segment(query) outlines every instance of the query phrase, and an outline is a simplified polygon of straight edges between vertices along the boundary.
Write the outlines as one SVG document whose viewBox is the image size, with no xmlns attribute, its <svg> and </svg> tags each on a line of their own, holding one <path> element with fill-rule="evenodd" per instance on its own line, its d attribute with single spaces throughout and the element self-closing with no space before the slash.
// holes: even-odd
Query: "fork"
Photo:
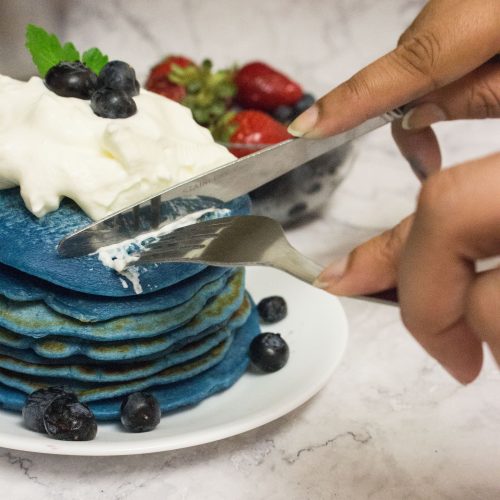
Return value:
<svg viewBox="0 0 500 500">
<path fill-rule="evenodd" d="M 174 262 L 193 262 L 225 267 L 242 266 L 270 266 L 284 271 L 307 283 L 313 284 L 323 268 L 302 254 L 289 243 L 280 224 L 272 218 L 250 215 L 228 217 L 200 222 L 179 228 L 169 233 L 162 235 L 146 246 L 146 250 L 139 254 L 135 264 Z M 397 294 L 395 290 L 388 290 L 381 293 L 365 296 L 359 298 L 397 305 Z"/>
</svg>

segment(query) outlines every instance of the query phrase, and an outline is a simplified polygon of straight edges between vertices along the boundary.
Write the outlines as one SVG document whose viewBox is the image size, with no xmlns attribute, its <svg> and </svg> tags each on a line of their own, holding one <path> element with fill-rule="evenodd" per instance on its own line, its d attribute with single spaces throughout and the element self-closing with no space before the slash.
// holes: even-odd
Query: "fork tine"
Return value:
<svg viewBox="0 0 500 500">
<path fill-rule="evenodd" d="M 191 224 L 187 226 L 179 228 L 169 233 L 159 236 L 157 241 L 156 241 L 151 244 L 157 244 L 170 241 L 174 241 L 177 242 L 185 240 L 189 240 L 195 237 L 198 238 L 210 238 L 215 236 L 223 229 L 229 226 L 230 222 L 219 223 L 217 219 L 212 221 L 205 221 L 198 223 Z"/>
<path fill-rule="evenodd" d="M 205 233 L 199 234 L 195 233 L 187 235 L 181 235 L 177 236 L 173 232 L 171 236 L 163 238 L 161 237 L 149 243 L 146 247 L 164 247 L 172 245 L 174 246 L 179 244 L 192 243 L 199 242 L 212 239 L 217 236 L 218 233 Z"/>
<path fill-rule="evenodd" d="M 161 198 L 162 197 L 159 196 L 155 197 L 150 200 L 151 210 L 151 225 L 153 228 L 157 228 L 159 226 L 161 217 Z"/>
<path fill-rule="evenodd" d="M 200 239 L 196 238 L 196 239 L 185 240 L 178 242 L 179 241 L 158 242 L 149 246 L 146 251 L 150 253 L 154 251 L 167 251 L 176 250 L 187 249 L 196 245 L 202 245 L 204 248 L 206 245 L 206 238 L 202 238 Z"/>
<path fill-rule="evenodd" d="M 133 215 L 133 226 L 134 230 L 138 230 L 139 229 L 140 219 L 140 210 L 139 206 L 134 206 L 133 209 L 132 213 Z"/>
<path fill-rule="evenodd" d="M 169 251 L 157 250 L 159 251 L 154 251 L 142 253 L 137 261 L 133 262 L 136 264 L 149 263 L 154 263 L 170 261 L 174 261 L 183 259 L 187 259 L 191 258 L 187 256 L 185 251 L 181 254 L 177 251 Z M 201 245 L 194 245 L 187 250 L 191 251 L 198 250 L 203 250 L 205 247 Z"/>
<path fill-rule="evenodd" d="M 164 235 L 159 236 L 157 240 L 153 243 L 160 243 L 172 241 L 182 241 L 187 240 L 188 242 L 192 238 L 208 238 L 213 237 L 217 235 L 219 231 L 210 231 L 206 230 L 201 232 L 195 231 L 190 232 L 186 231 L 180 232 L 175 231 L 171 233 Z"/>
</svg>

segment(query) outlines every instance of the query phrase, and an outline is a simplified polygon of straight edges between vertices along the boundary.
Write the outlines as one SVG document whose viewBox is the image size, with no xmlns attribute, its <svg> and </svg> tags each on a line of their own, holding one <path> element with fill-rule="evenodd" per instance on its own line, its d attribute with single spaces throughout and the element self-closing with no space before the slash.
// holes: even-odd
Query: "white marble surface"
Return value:
<svg viewBox="0 0 500 500">
<path fill-rule="evenodd" d="M 500 373 L 489 357 L 478 381 L 464 388 L 455 382 L 417 346 L 402 326 L 397 309 L 343 298 L 352 333 L 346 356 L 326 388 L 314 399 L 282 419 L 245 434 L 200 447 L 145 456 L 109 458 L 87 458 L 46 456 L 0 449 L 0 486 L 3 498 L 11 500 L 40 499 L 207 499 L 211 500 L 282 499 L 495 499 L 500 497 L 499 389 Z M 243 2 L 224 0 L 133 1 L 67 1 L 66 23 L 60 29 L 80 46 L 98 45 L 115 57 L 128 59 L 143 76 L 151 64 L 165 52 L 181 52 L 197 58 L 210 55 L 219 65 L 261 57 L 294 75 L 318 95 L 388 49 L 424 2 L 417 0 L 311 0 L 304 2 L 289 0 Z M 326 262 L 352 245 L 395 223 L 413 209 L 418 184 L 394 147 L 387 129 L 372 134 L 360 145 L 352 172 L 332 200 L 323 217 L 289 233 L 294 244 L 315 259 Z M 498 149 L 499 120 L 490 122 L 445 124 L 437 127 L 447 165 Z"/>
</svg>

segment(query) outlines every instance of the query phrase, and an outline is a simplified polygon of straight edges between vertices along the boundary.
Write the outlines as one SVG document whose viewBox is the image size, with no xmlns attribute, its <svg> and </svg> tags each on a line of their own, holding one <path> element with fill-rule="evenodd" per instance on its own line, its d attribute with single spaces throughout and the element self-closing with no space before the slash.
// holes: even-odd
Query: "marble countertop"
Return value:
<svg viewBox="0 0 500 500">
<path fill-rule="evenodd" d="M 350 326 L 350 340 L 344 359 L 325 388 L 308 403 L 274 422 L 244 434 L 194 448 L 142 456 L 98 458 L 48 456 L 0 449 L 0 485 L 4 499 L 132 499 L 148 498 L 227 500 L 282 499 L 497 499 L 500 494 L 498 425 L 500 373 L 489 356 L 477 382 L 462 387 L 421 350 L 402 325 L 397 308 L 342 298 Z M 65 14 L 64 31 L 76 33 L 71 38 L 80 46 L 100 43 L 106 50 L 132 54 L 132 61 L 142 73 L 164 52 L 175 51 L 204 55 L 212 53 L 220 64 L 236 59 L 265 58 L 290 72 L 319 94 L 389 48 L 422 5 L 421 1 L 370 0 L 256 1 L 248 4 L 226 1 L 133 2 L 92 0 L 84 2 L 66 2 L 72 7 Z M 321 217 L 288 233 L 293 244 L 323 264 L 347 251 L 351 246 L 392 225 L 412 211 L 419 186 L 385 129 L 375 132 L 358 145 L 354 167 Z M 500 122 L 496 121 L 443 124 L 436 127 L 447 165 L 485 154 L 499 146 Z M 240 41 L 233 46 L 219 43 L 229 36 Z M 164 18 L 176 18 L 176 24 L 161 22 L 160 10 Z M 246 37 L 236 36 L 241 28 Z"/>
</svg>

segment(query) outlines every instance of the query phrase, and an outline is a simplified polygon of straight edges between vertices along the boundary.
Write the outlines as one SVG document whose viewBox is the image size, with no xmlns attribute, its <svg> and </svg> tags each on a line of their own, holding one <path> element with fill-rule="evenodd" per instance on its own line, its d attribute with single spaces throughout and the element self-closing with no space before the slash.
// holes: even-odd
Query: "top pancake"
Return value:
<svg viewBox="0 0 500 500">
<path fill-rule="evenodd" d="M 124 287 L 125 279 L 110 268 L 104 267 L 95 255 L 73 258 L 61 258 L 57 252 L 57 245 L 62 238 L 92 222 L 71 200 L 65 199 L 58 210 L 38 219 L 26 209 L 17 187 L 0 191 L 0 262 L 24 272 L 68 289 L 89 294 L 116 297 L 136 295 L 132 286 Z M 140 280 L 144 294 L 157 291 L 177 283 L 201 271 L 205 266 L 194 264 L 175 263 L 139 266 Z M 225 204 L 209 198 L 183 199 L 162 204 L 162 215 L 171 218 L 195 211 L 212 207 L 229 209 L 232 216 L 250 213 L 249 197 L 244 196 Z"/>
</svg>

